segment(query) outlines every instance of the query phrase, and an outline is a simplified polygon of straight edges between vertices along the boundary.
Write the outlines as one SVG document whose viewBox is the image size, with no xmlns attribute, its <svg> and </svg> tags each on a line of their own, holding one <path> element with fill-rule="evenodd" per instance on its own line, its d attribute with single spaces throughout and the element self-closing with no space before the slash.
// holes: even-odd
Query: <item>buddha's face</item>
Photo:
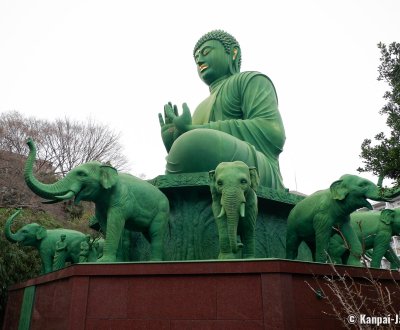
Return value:
<svg viewBox="0 0 400 330">
<path fill-rule="evenodd" d="M 197 70 L 200 77 L 207 85 L 211 85 L 213 82 L 222 77 L 230 74 L 229 63 L 229 54 L 226 53 L 224 47 L 219 41 L 215 40 L 209 40 L 202 44 L 199 48 L 195 53 L 195 59 L 197 66 Z"/>
</svg>

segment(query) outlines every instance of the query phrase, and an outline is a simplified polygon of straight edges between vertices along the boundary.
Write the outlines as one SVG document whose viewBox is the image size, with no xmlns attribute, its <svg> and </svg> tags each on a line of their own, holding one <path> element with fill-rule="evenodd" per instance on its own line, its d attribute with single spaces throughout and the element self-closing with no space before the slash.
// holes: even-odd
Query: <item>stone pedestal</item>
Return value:
<svg viewBox="0 0 400 330">
<path fill-rule="evenodd" d="M 309 286 L 318 289 L 316 277 L 324 288 L 322 277 L 334 275 L 331 265 L 281 260 L 255 260 L 251 261 L 210 261 L 155 263 L 83 264 L 79 264 L 33 279 L 10 288 L 9 297 L 3 329 L 62 330 L 97 329 L 270 329 L 336 329 L 341 327 L 326 299 L 322 299 Z M 371 270 L 373 276 L 392 292 L 399 291 L 394 280 L 399 280 L 399 274 L 390 275 L 386 270 Z M 356 285 L 369 283 L 365 280 L 366 272 L 364 268 L 337 266 L 337 270 L 341 275 L 345 272 L 355 280 Z M 397 312 L 400 308 L 400 301 L 398 295 L 392 294 L 393 306 Z M 377 292 L 372 291 L 366 292 L 372 300 Z M 367 306 L 372 302 L 368 299 Z"/>
<path fill-rule="evenodd" d="M 165 193 L 169 200 L 170 206 L 170 218 L 169 225 L 164 242 L 164 260 L 170 261 L 181 260 L 203 260 L 216 259 L 219 252 L 217 227 L 211 210 L 211 195 L 209 185 L 209 173 L 201 173 L 163 175 L 149 181 Z M 284 190 L 279 191 L 260 186 L 257 192 L 259 209 L 256 227 L 256 236 L 255 257 L 260 258 L 285 258 L 286 225 L 287 217 L 290 211 L 303 197 L 292 194 Z M 150 259 L 149 244 L 141 233 L 125 232 L 119 255 L 119 261 L 146 261 Z M 308 249 L 301 248 L 299 259 L 304 260 L 312 260 Z M 96 229 L 96 224 L 92 224 L 92 228 Z M 240 251 L 236 257 L 241 258 Z"/>
</svg>

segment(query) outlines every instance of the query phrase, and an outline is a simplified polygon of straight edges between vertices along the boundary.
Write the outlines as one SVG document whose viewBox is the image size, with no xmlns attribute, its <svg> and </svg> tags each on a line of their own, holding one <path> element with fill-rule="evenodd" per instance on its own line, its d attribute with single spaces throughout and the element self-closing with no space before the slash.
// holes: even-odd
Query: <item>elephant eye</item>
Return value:
<svg viewBox="0 0 400 330">
<path fill-rule="evenodd" d="M 86 172 L 80 170 L 80 171 L 77 172 L 77 175 L 80 176 L 87 176 Z"/>
<path fill-rule="evenodd" d="M 223 184 L 222 180 L 218 180 L 217 183 L 217 185 L 222 186 Z"/>
<path fill-rule="evenodd" d="M 241 184 L 247 184 L 247 180 L 245 179 L 241 179 L 240 183 L 241 181 Z"/>
</svg>

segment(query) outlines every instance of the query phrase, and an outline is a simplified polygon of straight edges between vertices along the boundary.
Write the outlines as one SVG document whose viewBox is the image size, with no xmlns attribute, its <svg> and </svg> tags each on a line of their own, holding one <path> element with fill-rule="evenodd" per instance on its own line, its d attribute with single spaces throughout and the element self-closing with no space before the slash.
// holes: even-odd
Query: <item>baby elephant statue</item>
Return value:
<svg viewBox="0 0 400 330">
<path fill-rule="evenodd" d="M 24 170 L 25 181 L 30 189 L 36 194 L 43 198 L 51 200 L 47 203 L 55 203 L 75 197 L 75 205 L 82 200 L 95 202 L 95 217 L 105 237 L 103 256 L 97 261 L 104 262 L 115 262 L 118 247 L 124 227 L 129 230 L 142 232 L 151 245 L 151 260 L 162 260 L 163 248 L 163 239 L 167 228 L 169 212 L 169 202 L 167 198 L 159 189 L 147 182 L 129 174 L 118 173 L 116 169 L 109 165 L 94 161 L 80 165 L 71 170 L 64 178 L 52 184 L 45 184 L 38 181 L 33 174 L 32 170 L 36 155 L 36 147 L 30 138 L 27 142 L 30 150 Z"/>
<path fill-rule="evenodd" d="M 336 232 L 335 228 L 339 229 L 349 245 L 350 253 L 347 264 L 352 265 L 361 266 L 360 260 L 362 251 L 362 246 L 350 223 L 350 214 L 361 207 L 373 208 L 367 199 L 378 201 L 389 201 L 393 196 L 381 192 L 381 188 L 370 181 L 355 175 L 350 175 L 346 174 L 336 181 L 332 183 L 329 189 L 318 191 L 307 197 L 295 205 L 288 217 L 286 244 L 286 259 L 296 259 L 299 245 L 303 240 L 307 244 L 311 251 L 314 261 L 324 263 L 326 262 L 330 239 Z"/>
<path fill-rule="evenodd" d="M 242 254 L 243 258 L 254 258 L 255 254 L 255 227 L 258 209 L 256 192 L 259 181 L 257 170 L 254 168 L 249 168 L 244 162 L 238 161 L 233 162 L 223 162 L 218 165 L 214 171 L 210 171 L 210 184 L 212 199 L 212 210 L 218 227 L 220 253 L 217 259 L 234 259 L 238 249 L 237 236 L 239 233 L 243 246 Z"/>
<path fill-rule="evenodd" d="M 64 267 L 65 262 L 79 263 L 80 246 L 81 242 L 85 240 L 85 234 L 77 231 L 66 229 L 47 229 L 36 223 L 31 223 L 24 226 L 14 233 L 10 229 L 15 217 L 19 214 L 21 210 L 18 210 L 7 219 L 5 226 L 5 236 L 10 242 L 19 243 L 24 246 L 30 246 L 34 247 L 38 250 L 42 263 L 42 274 Z M 56 245 L 64 234 L 65 236 L 65 245 L 63 261 L 61 265 L 53 269 L 53 263 L 56 252 Z"/>
<path fill-rule="evenodd" d="M 382 258 L 385 257 L 391 264 L 391 269 L 396 269 L 400 267 L 400 261 L 396 254 L 390 246 L 392 236 L 400 235 L 400 209 L 387 209 L 380 211 L 362 211 L 351 213 L 351 225 L 362 245 L 365 251 L 372 249 L 371 262 L 371 267 L 380 268 Z M 332 237 L 329 249 L 329 254 L 334 262 L 339 263 L 346 262 L 348 251 L 347 246 L 340 235 L 338 234 Z"/>
</svg>

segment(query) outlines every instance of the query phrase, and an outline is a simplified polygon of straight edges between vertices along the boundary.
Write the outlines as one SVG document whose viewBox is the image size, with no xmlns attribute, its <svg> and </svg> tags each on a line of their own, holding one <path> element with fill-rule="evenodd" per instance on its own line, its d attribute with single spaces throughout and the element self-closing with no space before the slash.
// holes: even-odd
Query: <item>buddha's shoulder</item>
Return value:
<svg viewBox="0 0 400 330">
<path fill-rule="evenodd" d="M 236 89 L 239 93 L 243 93 L 248 90 L 255 90 L 255 89 L 267 91 L 268 92 L 272 90 L 276 96 L 276 90 L 274 85 L 271 79 L 266 75 L 260 72 L 256 71 L 243 71 L 245 72 L 240 72 L 233 75 L 228 79 L 232 79 L 230 84 L 227 84 L 228 88 Z"/>
<path fill-rule="evenodd" d="M 272 83 L 271 79 L 266 75 L 260 72 L 256 71 L 243 71 L 245 72 L 240 72 L 233 75 L 229 78 L 230 80 L 235 81 L 239 81 L 246 84 L 250 82 L 251 81 L 267 81 Z"/>
</svg>

